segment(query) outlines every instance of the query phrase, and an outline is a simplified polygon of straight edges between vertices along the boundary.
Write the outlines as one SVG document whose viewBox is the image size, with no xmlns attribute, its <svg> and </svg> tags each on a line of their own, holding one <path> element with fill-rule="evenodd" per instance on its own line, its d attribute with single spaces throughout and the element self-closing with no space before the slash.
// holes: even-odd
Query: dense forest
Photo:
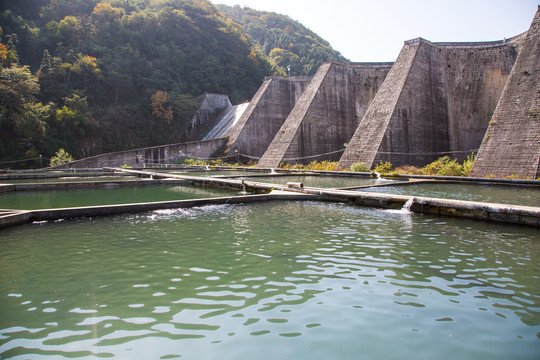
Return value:
<svg viewBox="0 0 540 360">
<path fill-rule="evenodd" d="M 224 5 L 217 5 L 218 9 L 226 16 L 242 26 L 243 30 L 250 36 L 272 63 L 277 65 L 279 70 L 284 73 L 290 65 L 290 75 L 314 75 L 319 67 L 325 62 L 332 60 L 348 62 L 340 53 L 331 48 L 330 44 L 319 36 L 298 22 L 286 16 L 270 12 L 264 12 L 238 6 L 231 7 Z"/>
<path fill-rule="evenodd" d="M 0 167 L 36 166 L 38 162 L 7 162 L 42 157 L 49 158 L 61 147 L 78 159 L 104 152 L 184 141 L 185 129 L 199 105 L 197 97 L 205 92 L 228 94 L 233 103 L 249 100 L 267 75 L 285 75 L 285 66 L 291 63 L 293 75 L 312 74 L 323 61 L 342 58 L 322 39 L 287 17 L 245 9 L 216 7 L 206 0 L 1 0 L 0 5 Z M 245 13 L 239 20 L 235 14 Z"/>
</svg>

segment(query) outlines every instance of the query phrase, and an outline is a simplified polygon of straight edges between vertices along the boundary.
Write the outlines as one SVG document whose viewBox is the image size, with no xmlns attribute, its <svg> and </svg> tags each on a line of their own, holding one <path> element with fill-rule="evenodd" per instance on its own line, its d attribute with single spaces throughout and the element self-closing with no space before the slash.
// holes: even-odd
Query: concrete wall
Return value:
<svg viewBox="0 0 540 360">
<path fill-rule="evenodd" d="M 381 143 L 383 137 L 387 130 L 388 125 L 394 113 L 395 108 L 400 96 L 414 59 L 420 43 L 406 43 L 402 49 L 396 61 L 392 67 L 380 89 L 372 102 L 350 141 L 348 146 L 338 164 L 339 168 L 349 168 L 353 163 L 360 162 L 364 162 L 370 166 L 373 164 Z"/>
<path fill-rule="evenodd" d="M 147 164 L 156 164 L 163 163 L 172 164 L 188 156 L 203 158 L 210 158 L 216 152 L 224 148 L 227 142 L 227 138 L 221 138 L 206 141 L 192 142 L 167 145 L 137 149 L 105 154 L 87 158 L 54 168 L 59 169 L 67 169 L 72 168 L 76 169 L 110 167 L 119 167 L 125 165 L 133 167 L 141 167 Z"/>
<path fill-rule="evenodd" d="M 277 167 L 283 160 L 290 163 L 329 160 L 338 160 L 345 143 L 349 142 L 359 122 L 390 69 L 391 64 L 386 63 L 378 64 L 353 64 L 327 63 L 322 65 L 274 138 L 258 164 L 259 167 Z"/>
<path fill-rule="evenodd" d="M 454 152 L 453 155 L 460 160 L 464 160 L 471 150 L 478 149 L 486 132 L 493 114 L 517 57 L 517 42 L 508 41 L 491 45 L 480 43 L 463 48 L 456 44 L 443 45 L 435 44 L 443 53 L 442 64 L 444 71 L 444 80 L 447 97 L 448 109 L 447 115 L 448 119 L 449 150 Z"/>
<path fill-rule="evenodd" d="M 195 141 L 201 139 L 203 135 L 208 132 L 210 127 L 211 127 L 218 116 L 226 109 L 232 106 L 227 95 L 206 93 L 200 97 L 201 105 L 193 117 L 185 133 L 185 138 L 189 141 Z"/>
<path fill-rule="evenodd" d="M 371 167 L 381 161 L 390 161 L 394 166 L 407 165 L 422 166 L 446 154 L 462 160 L 473 151 L 478 149 L 516 58 L 518 41 L 503 41 L 484 43 L 435 43 L 419 38 L 406 42 L 395 64 L 365 116 L 362 120 L 347 149 L 340 160 L 338 167 L 342 169 L 348 168 L 356 162 L 364 162 Z"/>
<path fill-rule="evenodd" d="M 539 163 L 540 159 L 540 21 L 540 9 L 536 15 L 526 36 L 511 74 L 491 121 L 472 170 L 473 176 L 484 176 L 493 175 L 499 177 L 514 175 L 536 179 L 540 177 Z"/>
<path fill-rule="evenodd" d="M 272 77 L 265 80 L 253 98 L 242 116 L 228 134 L 229 138 L 228 149 L 229 153 L 237 152 L 255 158 L 260 158 L 264 153 L 289 114 L 311 81 L 312 77 L 302 77 L 280 78 Z"/>
</svg>

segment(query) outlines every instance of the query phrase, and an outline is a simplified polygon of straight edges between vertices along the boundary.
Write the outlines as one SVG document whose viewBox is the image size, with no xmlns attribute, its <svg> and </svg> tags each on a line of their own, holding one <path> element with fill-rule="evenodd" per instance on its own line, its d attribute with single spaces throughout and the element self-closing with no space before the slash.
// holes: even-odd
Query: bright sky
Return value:
<svg viewBox="0 0 540 360">
<path fill-rule="evenodd" d="M 353 62 L 395 61 L 404 41 L 419 37 L 436 42 L 489 41 L 512 37 L 527 30 L 538 8 L 539 0 L 450 0 L 446 1 L 436 0 L 209 0 L 216 4 L 236 5 L 245 6 L 258 10 L 270 11 L 286 15 L 298 21 L 329 42 L 334 49 Z"/>
</svg>

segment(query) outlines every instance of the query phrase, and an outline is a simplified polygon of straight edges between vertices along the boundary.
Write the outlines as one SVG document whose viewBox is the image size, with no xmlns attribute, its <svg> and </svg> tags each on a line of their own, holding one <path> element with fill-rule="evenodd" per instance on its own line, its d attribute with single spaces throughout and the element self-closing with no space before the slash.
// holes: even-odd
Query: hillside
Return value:
<svg viewBox="0 0 540 360">
<path fill-rule="evenodd" d="M 266 75 L 285 74 L 285 64 L 291 63 L 293 75 L 314 73 L 321 62 L 328 60 L 332 51 L 324 41 L 297 23 L 283 16 L 248 11 L 253 20 L 248 23 L 247 29 L 258 29 L 262 37 L 246 35 L 242 27 L 206 0 L 1 0 L 0 6 L 0 167 L 37 166 L 39 162 L 5 163 L 9 160 L 37 158 L 39 154 L 49 159 L 59 148 L 64 148 L 76 158 L 107 152 L 184 141 L 183 134 L 199 104 L 196 97 L 206 92 L 228 94 L 233 104 L 250 99 Z"/>
<path fill-rule="evenodd" d="M 286 68 L 290 65 L 291 75 L 314 75 L 318 68 L 325 62 L 333 60 L 344 62 L 349 62 L 340 53 L 331 48 L 330 44 L 319 36 L 298 22 L 289 17 L 271 12 L 259 11 L 245 7 L 236 6 L 216 5 L 223 14 L 242 26 L 243 30 L 258 44 L 265 55 L 280 68 L 281 72 L 286 73 Z"/>
</svg>

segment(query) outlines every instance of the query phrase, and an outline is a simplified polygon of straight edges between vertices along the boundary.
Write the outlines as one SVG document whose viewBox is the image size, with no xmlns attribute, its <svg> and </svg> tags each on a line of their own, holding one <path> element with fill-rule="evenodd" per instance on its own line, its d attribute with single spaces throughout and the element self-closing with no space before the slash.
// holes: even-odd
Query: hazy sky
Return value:
<svg viewBox="0 0 540 360">
<path fill-rule="evenodd" d="M 520 34 L 528 29 L 538 7 L 539 0 L 347 0 L 211 0 L 214 4 L 240 5 L 259 10 L 270 11 L 286 15 L 301 23 L 329 42 L 333 48 L 350 60 L 356 62 L 391 61 L 395 60 L 405 40 L 421 37 L 434 42 L 483 41 L 501 40 Z"/>
</svg>

